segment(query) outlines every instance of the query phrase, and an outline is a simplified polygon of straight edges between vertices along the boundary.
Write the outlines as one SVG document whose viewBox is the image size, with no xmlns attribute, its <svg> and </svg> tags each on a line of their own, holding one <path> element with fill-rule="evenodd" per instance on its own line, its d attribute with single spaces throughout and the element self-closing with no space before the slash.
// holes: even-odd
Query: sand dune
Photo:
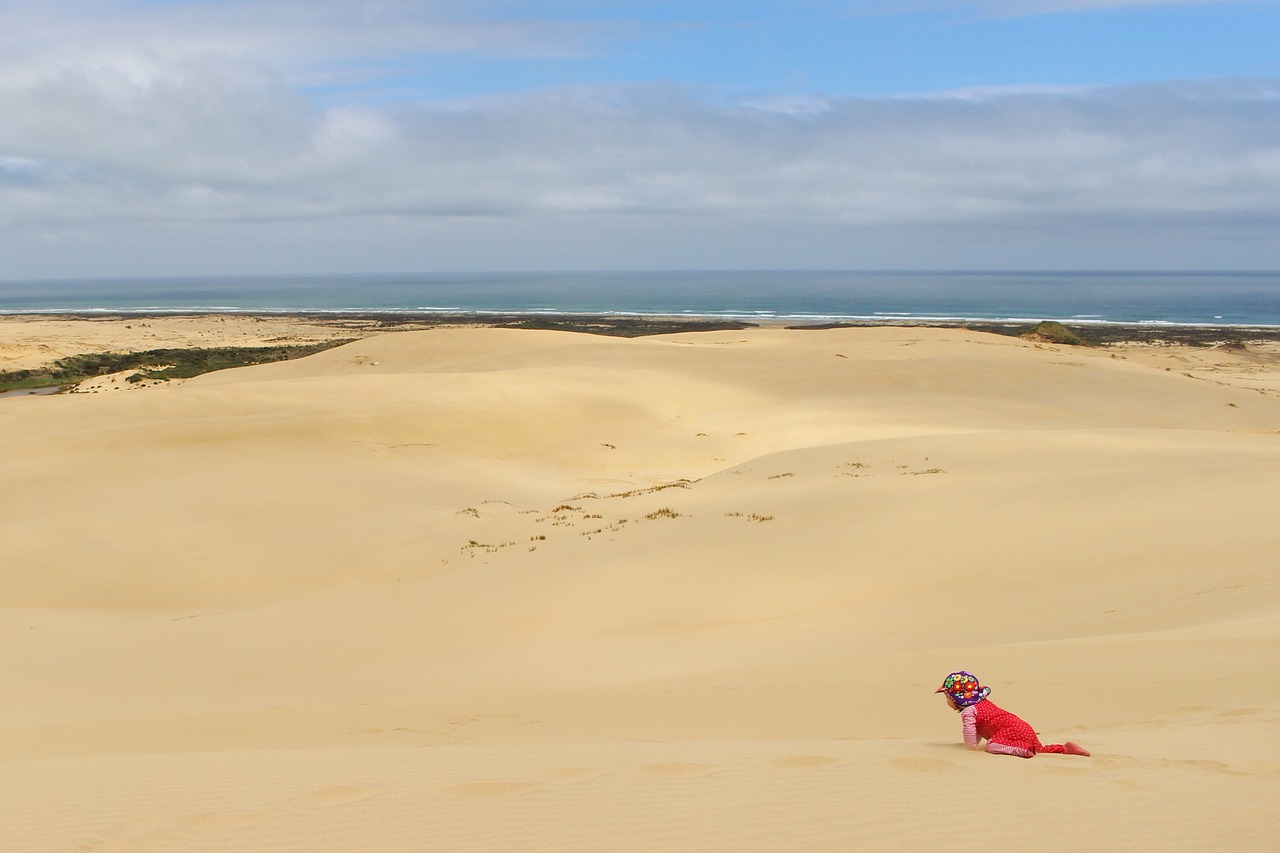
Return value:
<svg viewBox="0 0 1280 853">
<path fill-rule="evenodd" d="M 0 749 L 6 797 L 0 849 L 229 850 L 715 850 L 970 849 L 976 836 L 997 849 L 1274 849 L 1277 821 L 1280 622 L 1274 489 L 1280 470 L 1280 371 L 1264 355 L 1057 348 L 956 329 L 707 332 L 626 340 L 548 332 L 460 329 L 378 335 L 298 361 L 233 370 L 135 393 L 0 400 L 4 484 L 0 536 Z M 931 691 L 955 668 L 973 669 L 1049 740 L 1075 739 L 1094 749 L 1094 758 L 1005 759 L 959 749 L 959 721 Z"/>
<path fill-rule="evenodd" d="M 137 317 L 104 315 L 92 318 L 74 318 L 55 315 L 2 315 L 0 319 L 0 370 L 32 369 L 43 366 L 63 357 L 82 354 L 176 348 L 230 346 L 246 347 L 297 344 L 361 337 L 366 334 L 362 323 L 323 323 L 290 316 L 214 315 Z"/>
</svg>

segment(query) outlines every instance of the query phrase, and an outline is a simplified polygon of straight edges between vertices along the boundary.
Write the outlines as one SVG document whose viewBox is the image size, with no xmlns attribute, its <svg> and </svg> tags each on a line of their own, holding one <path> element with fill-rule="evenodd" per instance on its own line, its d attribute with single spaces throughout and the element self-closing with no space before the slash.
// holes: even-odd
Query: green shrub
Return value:
<svg viewBox="0 0 1280 853">
<path fill-rule="evenodd" d="M 48 367 L 34 370 L 0 371 L 0 392 L 11 390 L 71 386 L 92 377 L 132 370 L 139 371 L 127 379 L 132 383 L 145 379 L 173 379 L 188 378 L 217 370 L 293 359 L 309 355 L 349 342 L 349 340 L 336 340 L 312 344 L 287 346 L 160 349 L 137 352 L 80 354 L 60 359 Z"/>
<path fill-rule="evenodd" d="M 1060 323 L 1055 321 L 1042 321 L 1032 329 L 1019 336 L 1026 339 L 1058 344 L 1076 346 L 1089 346 L 1088 342 Z"/>
</svg>

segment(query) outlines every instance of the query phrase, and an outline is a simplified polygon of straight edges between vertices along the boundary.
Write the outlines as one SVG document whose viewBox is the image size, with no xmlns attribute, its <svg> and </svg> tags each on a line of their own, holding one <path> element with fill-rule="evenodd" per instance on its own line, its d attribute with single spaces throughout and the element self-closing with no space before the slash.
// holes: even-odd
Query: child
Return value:
<svg viewBox="0 0 1280 853">
<path fill-rule="evenodd" d="M 1089 752 L 1073 742 L 1062 744 L 1042 744 L 1030 725 L 1015 715 L 1000 708 L 986 698 L 990 693 L 990 687 L 981 687 L 977 678 L 968 672 L 958 671 L 948 675 L 935 693 L 944 693 L 949 707 L 961 714 L 964 742 L 969 749 L 977 749 L 982 738 L 987 740 L 986 752 L 1030 758 L 1041 752 L 1089 756 Z"/>
</svg>

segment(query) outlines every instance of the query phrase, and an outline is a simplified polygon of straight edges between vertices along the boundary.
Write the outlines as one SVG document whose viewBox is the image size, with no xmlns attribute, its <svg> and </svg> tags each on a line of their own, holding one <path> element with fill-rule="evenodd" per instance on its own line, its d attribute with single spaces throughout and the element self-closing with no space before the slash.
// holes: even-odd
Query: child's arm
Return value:
<svg viewBox="0 0 1280 853">
<path fill-rule="evenodd" d="M 975 706 L 968 706 L 961 711 L 962 729 L 964 741 L 966 745 L 969 749 L 978 749 L 980 739 L 976 730 L 976 721 L 977 711 Z"/>
</svg>

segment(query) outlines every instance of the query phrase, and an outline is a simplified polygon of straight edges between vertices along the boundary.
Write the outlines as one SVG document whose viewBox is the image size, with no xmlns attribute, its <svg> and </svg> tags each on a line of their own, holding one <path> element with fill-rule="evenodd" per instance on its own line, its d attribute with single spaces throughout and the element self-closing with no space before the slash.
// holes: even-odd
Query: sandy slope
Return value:
<svg viewBox="0 0 1280 853">
<path fill-rule="evenodd" d="M 0 371 L 39 368 L 67 356 L 90 353 L 132 351 L 171 348 L 238 346 L 244 347 L 291 345 L 365 336 L 358 323 L 339 324 L 316 322 L 289 316 L 208 315 L 194 316 L 122 317 L 105 315 L 94 319 L 38 315 L 0 315 Z"/>
<path fill-rule="evenodd" d="M 884 329 L 710 333 L 627 340 L 522 331 L 471 329 L 381 335 L 295 362 L 229 371 L 134 394 L 0 400 L 0 582 L 1 850 L 442 850 L 971 849 L 975 834 L 995 849 L 1275 849 L 1280 775 L 1275 486 L 1280 469 L 1280 402 L 1267 361 L 1247 384 L 1210 379 L 1228 369 L 1210 360 L 1179 372 L 1139 355 L 1054 348 L 956 330 Z M 931 690 L 953 668 L 973 669 L 1049 740 L 1075 739 L 1095 750 L 1095 758 L 1007 759 L 958 749 L 959 723 Z"/>
</svg>

